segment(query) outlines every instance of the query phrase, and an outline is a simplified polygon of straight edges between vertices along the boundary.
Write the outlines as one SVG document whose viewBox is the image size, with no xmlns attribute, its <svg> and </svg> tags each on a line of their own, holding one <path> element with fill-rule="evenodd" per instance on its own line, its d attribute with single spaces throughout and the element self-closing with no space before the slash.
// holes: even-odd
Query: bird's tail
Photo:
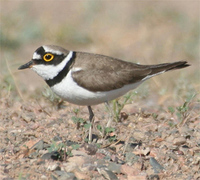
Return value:
<svg viewBox="0 0 200 180">
<path fill-rule="evenodd" d="M 142 79 L 143 80 L 145 80 L 157 75 L 161 74 L 168 71 L 178 69 L 184 68 L 190 66 L 187 61 L 178 61 L 176 62 L 170 63 L 166 63 L 154 65 L 147 65 L 150 70 L 151 68 L 151 71 L 147 76 Z"/>
<path fill-rule="evenodd" d="M 157 74 L 168 71 L 178 69 L 184 68 L 190 66 L 187 61 L 179 61 L 172 63 L 168 63 L 153 65 L 151 67 L 152 73 L 151 71 L 150 75 Z"/>
</svg>

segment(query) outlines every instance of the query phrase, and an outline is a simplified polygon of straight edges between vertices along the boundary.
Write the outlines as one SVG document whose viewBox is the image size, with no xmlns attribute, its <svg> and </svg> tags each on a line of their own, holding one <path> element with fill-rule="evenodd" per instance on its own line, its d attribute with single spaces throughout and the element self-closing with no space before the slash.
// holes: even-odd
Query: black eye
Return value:
<svg viewBox="0 0 200 180">
<path fill-rule="evenodd" d="M 53 60 L 54 56 L 53 54 L 49 53 L 48 53 L 44 55 L 43 58 L 46 62 Z"/>
</svg>

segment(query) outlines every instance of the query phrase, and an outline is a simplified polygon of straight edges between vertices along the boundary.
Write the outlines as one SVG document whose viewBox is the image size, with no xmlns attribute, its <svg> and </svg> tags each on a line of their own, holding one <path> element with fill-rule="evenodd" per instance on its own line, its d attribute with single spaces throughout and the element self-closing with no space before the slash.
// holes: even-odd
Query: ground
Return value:
<svg viewBox="0 0 200 180">
<path fill-rule="evenodd" d="M 44 1 L 0 1 L 2 29 L 1 28 L 0 85 L 0 179 L 8 180 L 15 179 L 121 179 L 186 179 L 191 180 L 200 178 L 199 172 L 200 168 L 200 93 L 199 28 L 199 2 L 195 1 L 189 2 L 152 2 L 148 1 L 136 2 L 110 1 L 104 2 L 98 1 L 94 2 L 86 1 L 75 2 L 71 1 L 57 3 Z M 30 70 L 18 71 L 19 66 L 29 61 L 35 49 L 43 44 L 57 44 L 72 50 L 84 51 L 108 55 L 113 57 L 143 64 L 152 64 L 182 60 L 187 60 L 191 66 L 181 70 L 171 71 L 147 81 L 139 87 L 117 100 L 110 102 L 110 110 L 103 104 L 92 107 L 95 115 L 93 131 L 93 142 L 89 145 L 87 139 L 89 125 L 87 107 L 73 105 L 60 99 L 53 94 L 42 79 Z M 113 119 L 110 127 L 105 127 L 109 119 Z"/>
</svg>

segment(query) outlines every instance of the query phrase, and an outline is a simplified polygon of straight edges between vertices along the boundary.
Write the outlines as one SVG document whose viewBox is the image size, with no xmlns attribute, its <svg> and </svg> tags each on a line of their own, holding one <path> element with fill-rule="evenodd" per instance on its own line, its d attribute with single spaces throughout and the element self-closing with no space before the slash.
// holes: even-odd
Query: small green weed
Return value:
<svg viewBox="0 0 200 180">
<path fill-rule="evenodd" d="M 67 151 L 66 148 L 66 144 L 62 142 L 58 142 L 60 143 L 53 141 L 52 142 L 52 143 L 48 149 L 47 147 L 47 149 L 49 153 L 54 152 L 54 151 L 59 153 L 59 155 L 58 159 L 63 160 L 65 156 L 66 153 L 66 156 L 70 157 L 72 156 L 72 152 L 70 151 L 79 149 L 80 145 L 78 144 L 73 144 L 67 148 Z"/>
<path fill-rule="evenodd" d="M 175 111 L 174 107 L 170 106 L 169 105 L 168 110 L 171 114 L 172 115 L 173 115 Z"/>
<path fill-rule="evenodd" d="M 65 144 L 61 142 L 62 143 L 58 143 L 55 141 L 54 140 L 48 149 L 47 147 L 48 152 L 50 152 L 50 153 L 54 151 L 61 151 L 65 146 Z"/>
<path fill-rule="evenodd" d="M 158 117 L 158 114 L 156 113 L 152 113 L 152 116 L 155 121 Z"/>
<path fill-rule="evenodd" d="M 91 125 L 91 123 L 88 123 L 85 119 L 73 116 L 71 119 L 72 119 L 77 126 L 77 130 L 78 129 L 82 126 L 81 125 L 86 129 L 89 129 Z"/>
<path fill-rule="evenodd" d="M 136 95 L 137 93 L 136 91 L 132 91 L 128 93 L 123 96 L 122 98 L 113 100 L 111 103 L 112 105 L 112 109 L 113 113 L 112 113 L 114 117 L 111 118 L 115 119 L 118 122 L 120 119 L 120 114 L 125 105 L 132 99 L 132 97 Z"/>
<path fill-rule="evenodd" d="M 186 99 L 184 103 L 181 105 L 177 107 L 168 106 L 170 107 L 168 107 L 168 111 L 170 112 L 172 116 L 173 116 L 175 113 L 179 121 L 179 125 L 183 123 L 184 120 L 188 117 L 190 113 L 189 112 L 189 106 L 192 100 L 195 98 L 196 94 L 194 94 L 192 95 Z"/>
<path fill-rule="evenodd" d="M 79 127 L 84 127 L 85 129 L 89 129 L 91 125 L 91 123 L 88 123 L 85 119 L 78 117 L 80 112 L 80 109 L 77 108 L 72 111 L 75 113 L 75 116 L 71 116 L 73 117 L 71 118 L 76 125 L 77 125 L 77 129 L 81 128 Z"/>
<path fill-rule="evenodd" d="M 78 144 L 72 144 L 71 146 L 73 150 L 76 150 L 80 148 L 80 145 Z"/>
<path fill-rule="evenodd" d="M 189 106 L 188 108 L 189 102 L 185 101 L 187 102 L 184 102 L 184 104 L 176 108 L 177 112 L 176 114 L 178 118 L 179 118 L 181 122 L 185 119 L 186 119 L 189 113 L 188 114 Z"/>
<path fill-rule="evenodd" d="M 22 172 L 20 172 L 18 178 L 18 180 L 26 180 L 30 179 L 30 174 L 26 174 L 24 177 Z"/>
<path fill-rule="evenodd" d="M 103 139 L 104 137 L 104 139 L 108 138 L 110 142 L 113 142 L 116 138 L 115 134 L 114 136 L 110 136 L 110 133 L 115 132 L 115 128 L 109 127 L 105 127 L 104 129 L 101 125 L 97 125 L 97 129 L 98 129 Z"/>
<path fill-rule="evenodd" d="M 85 122 L 86 121 L 82 118 L 76 117 L 77 116 L 72 116 L 72 118 L 70 119 L 72 119 L 74 123 L 78 124 L 79 122 L 81 124 Z"/>
<path fill-rule="evenodd" d="M 76 150 L 79 149 L 80 145 L 78 144 L 72 144 L 67 150 L 66 154 L 68 157 L 72 157 L 73 155 L 72 154 L 72 150 Z"/>
<path fill-rule="evenodd" d="M 66 152 L 66 145 L 62 142 L 58 143 L 58 142 L 53 141 L 49 148 L 47 148 L 47 149 L 49 153 L 54 152 L 58 152 L 58 159 L 62 161 L 66 155 L 69 156 L 71 156 L 70 152 Z"/>
</svg>

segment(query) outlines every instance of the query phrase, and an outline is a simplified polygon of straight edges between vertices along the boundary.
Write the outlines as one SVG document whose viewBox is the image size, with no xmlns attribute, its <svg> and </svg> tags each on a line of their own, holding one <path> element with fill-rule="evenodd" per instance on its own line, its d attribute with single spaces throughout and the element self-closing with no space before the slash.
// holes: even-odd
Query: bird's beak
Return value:
<svg viewBox="0 0 200 180">
<path fill-rule="evenodd" d="M 30 68 L 34 65 L 34 62 L 32 60 L 30 61 L 29 62 L 25 64 L 20 66 L 18 69 L 19 70 L 23 69 Z"/>
</svg>

